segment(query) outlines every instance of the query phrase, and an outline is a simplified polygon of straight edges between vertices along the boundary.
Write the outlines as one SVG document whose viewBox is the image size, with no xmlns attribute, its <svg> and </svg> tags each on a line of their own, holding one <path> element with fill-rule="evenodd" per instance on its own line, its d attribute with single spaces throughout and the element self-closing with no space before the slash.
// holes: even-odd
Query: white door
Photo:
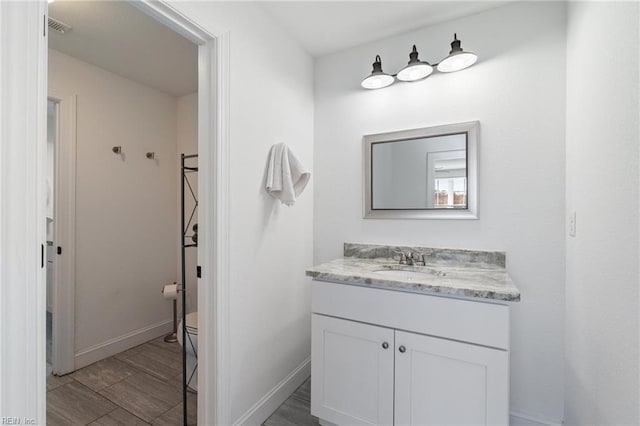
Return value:
<svg viewBox="0 0 640 426">
<path fill-rule="evenodd" d="M 319 418 L 337 425 L 381 425 L 388 426 L 393 424 L 393 415 L 394 331 L 390 329 L 321 315 L 313 314 L 312 319 L 312 394 L 311 413 Z"/>
<path fill-rule="evenodd" d="M 395 426 L 415 425 L 425 426 L 434 425 L 508 425 L 508 393 L 509 389 L 508 364 L 508 352 L 465 343 L 458 342 L 411 333 L 396 331 L 395 340 Z"/>
</svg>

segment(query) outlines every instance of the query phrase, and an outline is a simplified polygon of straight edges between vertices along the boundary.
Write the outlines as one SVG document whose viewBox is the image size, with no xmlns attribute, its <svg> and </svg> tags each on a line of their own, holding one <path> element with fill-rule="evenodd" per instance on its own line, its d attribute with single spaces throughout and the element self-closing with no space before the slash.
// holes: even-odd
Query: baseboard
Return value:
<svg viewBox="0 0 640 426">
<path fill-rule="evenodd" d="M 168 333 L 173 329 L 173 320 L 167 320 L 133 331 L 82 350 L 75 354 L 75 368 L 76 370 L 126 350 Z"/>
<path fill-rule="evenodd" d="M 510 413 L 510 420 L 509 422 L 510 426 L 562 426 L 563 422 L 553 421 L 555 420 L 544 419 L 530 415 L 525 414 L 512 411 Z"/>
<path fill-rule="evenodd" d="M 262 425 L 272 413 L 276 411 L 279 406 L 311 375 L 311 360 L 308 358 L 300 364 L 280 382 L 265 395 L 244 414 L 238 420 L 233 423 L 234 426 L 255 426 Z"/>
</svg>

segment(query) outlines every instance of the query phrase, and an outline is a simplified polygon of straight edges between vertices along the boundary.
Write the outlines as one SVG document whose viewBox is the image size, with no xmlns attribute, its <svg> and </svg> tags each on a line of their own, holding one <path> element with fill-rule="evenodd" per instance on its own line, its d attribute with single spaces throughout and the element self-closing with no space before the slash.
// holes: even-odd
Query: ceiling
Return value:
<svg viewBox="0 0 640 426">
<path fill-rule="evenodd" d="M 72 30 L 63 36 L 53 31 L 49 31 L 49 47 L 129 79 L 154 88 L 174 96 L 181 96 L 197 91 L 197 47 L 189 41 L 125 2 L 117 1 L 59 1 L 49 3 L 49 16 L 71 26 Z"/>
<path fill-rule="evenodd" d="M 313 56 L 321 56 L 373 41 L 410 31 L 418 28 L 490 9 L 506 3 L 508 0 L 492 1 L 441 1 L 281 1 L 277 2 L 265 1 L 259 3 L 268 14 L 281 25 Z"/>
</svg>

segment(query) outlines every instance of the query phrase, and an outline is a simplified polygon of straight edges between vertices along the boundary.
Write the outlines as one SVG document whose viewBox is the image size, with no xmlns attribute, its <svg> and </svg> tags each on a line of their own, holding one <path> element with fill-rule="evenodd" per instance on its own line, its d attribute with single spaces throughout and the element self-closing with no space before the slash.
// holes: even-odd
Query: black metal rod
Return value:
<svg viewBox="0 0 640 426">
<path fill-rule="evenodd" d="M 185 158 L 188 158 L 183 154 L 181 154 L 181 232 L 181 259 L 182 269 L 181 273 L 182 285 L 182 375 L 183 387 L 182 391 L 183 397 L 183 424 L 187 426 L 187 373 L 186 360 L 187 356 L 186 351 L 186 289 L 186 276 L 184 231 L 185 227 L 185 170 Z"/>
<path fill-rule="evenodd" d="M 196 195 L 189 180 L 185 174 L 185 180 L 192 197 L 195 203 L 194 207 L 194 211 L 198 204 L 198 200 Z"/>
<path fill-rule="evenodd" d="M 177 324 L 178 326 L 177 319 L 177 300 L 174 299 L 173 302 L 173 333 L 177 333 Z"/>
<path fill-rule="evenodd" d="M 183 407 L 183 425 L 188 426 L 188 410 L 187 405 L 188 385 L 196 372 L 196 368 L 187 379 L 187 367 L 186 363 L 187 357 L 187 339 L 191 342 L 191 339 L 186 330 L 186 292 L 187 288 L 186 279 L 186 248 L 193 247 L 197 247 L 197 243 L 193 244 L 185 242 L 191 237 L 188 233 L 198 205 L 198 199 L 187 177 L 187 174 L 198 172 L 198 166 L 185 166 L 185 160 L 197 158 L 199 154 L 193 154 L 189 155 L 181 154 L 181 254 L 182 272 L 181 270 L 182 288 L 182 365 Z M 190 215 L 188 223 L 186 223 L 185 198 L 185 194 L 186 184 L 195 203 L 193 210 Z M 197 354 L 191 343 L 194 353 L 197 359 Z"/>
</svg>

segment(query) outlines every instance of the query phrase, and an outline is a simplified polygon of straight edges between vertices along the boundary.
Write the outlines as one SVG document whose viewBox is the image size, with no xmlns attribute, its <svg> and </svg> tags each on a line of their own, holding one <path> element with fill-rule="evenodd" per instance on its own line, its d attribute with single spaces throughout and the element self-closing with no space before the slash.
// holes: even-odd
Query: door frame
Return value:
<svg viewBox="0 0 640 426">
<path fill-rule="evenodd" d="M 55 255 L 53 266 L 53 293 L 52 312 L 53 316 L 52 333 L 52 358 L 53 373 L 59 375 L 70 373 L 75 370 L 75 218 L 76 204 L 75 200 L 76 190 L 76 140 L 77 136 L 76 115 L 77 95 L 63 95 L 54 88 L 48 88 L 48 99 L 57 102 L 57 131 L 54 161 L 54 245 L 62 248 L 63 252 Z"/>
<path fill-rule="evenodd" d="M 26 419 L 35 424 L 44 424 L 46 416 L 46 368 L 45 345 L 46 280 L 44 264 L 44 250 L 46 246 L 45 215 L 46 152 L 47 82 L 47 54 L 46 23 L 47 1 L 42 0 L 35 2 L 0 2 L 0 249 L 0 417 Z"/>
<path fill-rule="evenodd" d="M 198 253 L 198 263 L 202 268 L 202 275 L 198 282 L 199 350 L 198 383 L 198 423 L 208 425 L 226 425 L 231 423 L 230 413 L 229 356 L 229 268 L 230 170 L 230 33 L 217 30 L 209 31 L 175 9 L 165 0 L 126 0 L 133 6 L 198 45 L 198 153 L 199 231 L 204 236 L 199 240 Z"/>
</svg>

